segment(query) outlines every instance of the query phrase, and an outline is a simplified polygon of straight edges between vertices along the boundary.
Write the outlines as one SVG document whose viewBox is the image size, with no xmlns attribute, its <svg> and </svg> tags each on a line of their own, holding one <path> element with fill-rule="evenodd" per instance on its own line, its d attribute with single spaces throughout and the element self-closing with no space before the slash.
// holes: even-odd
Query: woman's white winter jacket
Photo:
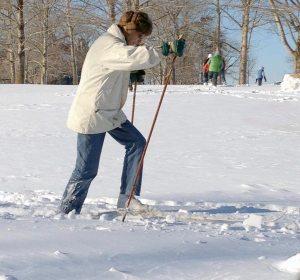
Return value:
<svg viewBox="0 0 300 280">
<path fill-rule="evenodd" d="M 127 120 L 126 116 L 121 109 L 124 105 L 127 97 L 130 71 L 150 68 L 156 65 L 160 62 L 160 57 L 158 53 L 154 48 L 150 48 L 146 46 L 128 46 L 123 34 L 117 25 L 113 24 L 104 34 L 95 41 L 88 52 L 84 62 L 79 85 L 68 116 L 67 126 L 73 131 L 84 134 L 95 134 L 108 131 L 118 127 Z"/>
</svg>

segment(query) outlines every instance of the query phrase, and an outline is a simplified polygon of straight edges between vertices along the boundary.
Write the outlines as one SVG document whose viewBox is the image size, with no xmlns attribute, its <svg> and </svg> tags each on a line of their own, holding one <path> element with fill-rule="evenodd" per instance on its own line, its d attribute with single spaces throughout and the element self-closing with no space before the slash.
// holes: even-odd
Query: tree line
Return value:
<svg viewBox="0 0 300 280">
<path fill-rule="evenodd" d="M 181 35 L 185 37 L 187 44 L 184 57 L 176 61 L 171 82 L 175 84 L 198 84 L 202 82 L 202 64 L 209 53 L 219 50 L 225 58 L 227 75 L 231 75 L 239 84 L 247 84 L 255 63 L 255 55 L 251 51 L 253 35 L 260 29 L 267 33 L 276 32 L 289 52 L 291 60 L 294 65 L 294 73 L 300 74 L 300 0 L 215 0 L 211 1 L 197 0 L 25 0 L 0 0 L 0 83 L 78 84 L 82 66 L 85 56 L 91 44 L 113 23 L 117 22 L 121 14 L 127 10 L 140 10 L 149 14 L 153 21 L 154 29 L 147 41 L 159 48 L 163 41 L 171 41 Z M 163 83 L 170 62 L 167 56 L 158 67 L 147 71 L 147 84 L 159 84 Z M 234 40 L 229 36 L 232 31 L 239 34 Z"/>
</svg>

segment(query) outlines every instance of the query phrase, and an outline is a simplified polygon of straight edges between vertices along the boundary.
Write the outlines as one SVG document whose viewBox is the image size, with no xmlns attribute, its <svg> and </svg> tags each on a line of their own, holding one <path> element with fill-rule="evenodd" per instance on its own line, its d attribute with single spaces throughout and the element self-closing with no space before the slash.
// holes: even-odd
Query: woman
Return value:
<svg viewBox="0 0 300 280">
<path fill-rule="evenodd" d="M 203 73 L 204 81 L 204 85 L 207 85 L 208 84 L 209 76 L 208 78 L 209 66 L 210 59 L 212 56 L 212 54 L 208 54 L 208 56 L 204 62 L 203 65 Z"/>
<path fill-rule="evenodd" d="M 80 213 L 82 206 L 87 195 L 90 184 L 97 174 L 103 144 L 106 133 L 110 134 L 116 141 L 125 147 L 125 155 L 121 180 L 120 194 L 117 207 L 124 208 L 132 185 L 145 143 L 145 139 L 141 134 L 127 119 L 122 110 L 126 100 L 127 96 L 130 71 L 150 68 L 160 63 L 160 56 L 154 48 L 143 45 L 144 37 L 150 35 L 152 31 L 152 23 L 147 13 L 128 11 L 121 18 L 118 24 L 114 24 L 101 36 L 94 42 L 87 54 L 83 66 L 80 83 L 69 113 L 67 125 L 72 130 L 78 133 L 77 140 L 77 156 L 76 165 L 64 192 L 60 205 L 60 212 L 66 214 L 74 210 L 76 214 Z M 146 207 L 134 197 L 130 206 L 142 209 Z M 135 195 L 140 195 L 142 172 L 135 187 Z"/>
</svg>

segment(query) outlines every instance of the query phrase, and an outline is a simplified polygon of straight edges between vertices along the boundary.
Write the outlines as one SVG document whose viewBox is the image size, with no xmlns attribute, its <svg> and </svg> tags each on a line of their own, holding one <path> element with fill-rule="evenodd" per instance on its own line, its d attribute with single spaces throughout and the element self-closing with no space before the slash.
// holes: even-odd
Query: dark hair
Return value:
<svg viewBox="0 0 300 280">
<path fill-rule="evenodd" d="M 121 17 L 118 25 L 124 29 L 127 33 L 129 33 L 134 30 L 142 33 L 147 36 L 149 36 L 152 32 L 153 27 L 152 22 L 147 13 L 141 12 L 127 11 Z"/>
</svg>

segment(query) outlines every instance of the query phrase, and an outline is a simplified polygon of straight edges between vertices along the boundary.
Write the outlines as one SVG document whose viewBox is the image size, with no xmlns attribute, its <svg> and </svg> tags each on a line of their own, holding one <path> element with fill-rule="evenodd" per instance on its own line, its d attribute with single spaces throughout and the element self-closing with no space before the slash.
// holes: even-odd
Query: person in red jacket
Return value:
<svg viewBox="0 0 300 280">
<path fill-rule="evenodd" d="M 205 61 L 204 60 L 203 67 L 203 73 L 204 81 L 204 85 L 207 85 L 208 81 L 209 64 L 209 61 L 212 56 L 212 54 L 209 54 Z"/>
</svg>

